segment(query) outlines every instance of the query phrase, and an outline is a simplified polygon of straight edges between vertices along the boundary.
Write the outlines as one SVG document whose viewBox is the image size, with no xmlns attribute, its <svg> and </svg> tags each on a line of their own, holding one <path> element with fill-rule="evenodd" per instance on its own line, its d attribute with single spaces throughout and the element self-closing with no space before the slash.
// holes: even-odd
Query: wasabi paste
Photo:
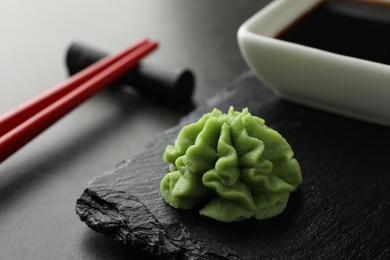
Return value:
<svg viewBox="0 0 390 260">
<path fill-rule="evenodd" d="M 290 193 L 294 191 L 302 181 L 300 167 L 289 144 L 278 132 L 266 126 L 264 120 L 249 113 L 248 108 L 239 113 L 231 107 L 227 115 L 215 108 L 211 113 L 205 114 L 200 120 L 184 127 L 179 134 L 174 145 L 168 145 L 164 153 L 164 160 L 170 164 L 170 170 L 161 181 L 161 192 L 164 199 L 171 207 L 185 209 L 200 208 L 200 215 L 224 222 L 238 221 L 254 217 L 260 221 L 280 214 L 286 206 Z"/>
</svg>

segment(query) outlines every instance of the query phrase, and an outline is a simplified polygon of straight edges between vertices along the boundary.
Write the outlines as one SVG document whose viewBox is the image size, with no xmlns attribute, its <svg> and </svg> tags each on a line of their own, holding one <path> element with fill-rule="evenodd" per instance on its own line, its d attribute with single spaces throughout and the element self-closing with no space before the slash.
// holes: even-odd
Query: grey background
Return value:
<svg viewBox="0 0 390 260">
<path fill-rule="evenodd" d="M 71 42 L 77 40 L 113 52 L 145 36 L 158 40 L 161 48 L 146 59 L 156 63 L 184 66 L 192 69 L 197 75 L 197 88 L 193 99 L 197 105 L 204 103 L 209 97 L 216 94 L 247 68 L 239 52 L 236 39 L 236 31 L 242 23 L 266 4 L 268 0 L 124 0 L 107 1 L 97 0 L 66 1 L 50 0 L 1 0 L 0 5 L 0 108 L 1 114 L 65 79 L 67 75 L 64 64 L 64 52 Z M 137 255 L 133 250 L 91 230 L 80 221 L 74 210 L 75 202 L 90 179 L 103 173 L 138 151 L 148 139 L 175 125 L 186 112 L 162 107 L 138 96 L 133 92 L 111 92 L 104 91 L 82 105 L 0 165 L 0 259 L 128 259 Z"/>
</svg>

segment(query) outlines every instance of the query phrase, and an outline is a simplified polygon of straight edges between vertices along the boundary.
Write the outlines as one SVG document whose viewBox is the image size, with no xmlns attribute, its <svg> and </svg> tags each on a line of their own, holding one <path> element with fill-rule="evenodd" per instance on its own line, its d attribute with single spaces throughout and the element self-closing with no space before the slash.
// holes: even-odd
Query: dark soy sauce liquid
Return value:
<svg viewBox="0 0 390 260">
<path fill-rule="evenodd" d="M 296 22 L 276 36 L 276 38 L 291 42 L 316 48 L 335 53 L 354 57 L 390 65 L 390 24 L 385 22 L 377 21 L 355 17 L 340 13 L 332 9 L 326 1 L 320 4 L 297 20 Z"/>
</svg>

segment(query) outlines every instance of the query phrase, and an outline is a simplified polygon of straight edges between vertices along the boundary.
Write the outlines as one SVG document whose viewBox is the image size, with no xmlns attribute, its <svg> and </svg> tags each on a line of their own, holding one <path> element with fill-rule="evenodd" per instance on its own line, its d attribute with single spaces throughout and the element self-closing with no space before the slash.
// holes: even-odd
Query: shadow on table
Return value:
<svg viewBox="0 0 390 260">
<path fill-rule="evenodd" d="M 88 230 L 88 232 L 85 232 L 84 236 L 82 239 L 82 243 L 81 247 L 85 254 L 84 253 L 85 260 L 90 259 L 114 259 L 119 260 L 123 259 L 130 260 L 146 260 L 151 258 L 146 256 L 145 257 L 144 253 L 129 246 L 130 245 L 125 245 L 115 241 L 109 238 L 104 235 Z"/>
</svg>

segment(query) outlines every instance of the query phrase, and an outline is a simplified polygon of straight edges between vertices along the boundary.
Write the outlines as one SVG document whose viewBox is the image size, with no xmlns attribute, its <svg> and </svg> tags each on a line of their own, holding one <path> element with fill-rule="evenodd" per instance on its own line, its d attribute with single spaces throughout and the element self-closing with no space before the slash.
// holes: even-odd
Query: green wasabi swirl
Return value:
<svg viewBox="0 0 390 260">
<path fill-rule="evenodd" d="M 266 126 L 264 120 L 249 113 L 247 108 L 240 113 L 236 111 L 231 107 L 228 113 L 224 114 L 217 109 L 204 115 L 200 120 L 184 127 L 178 135 L 174 146 L 168 145 L 164 153 L 164 160 L 170 164 L 170 170 L 161 181 L 161 192 L 164 199 L 168 204 L 176 208 L 191 209 L 201 205 L 200 214 L 223 222 L 237 221 L 253 217 L 260 220 L 269 218 L 281 213 L 286 206 L 290 193 L 294 191 L 302 181 L 302 177 L 300 167 L 289 144 L 278 132 Z"/>
</svg>

